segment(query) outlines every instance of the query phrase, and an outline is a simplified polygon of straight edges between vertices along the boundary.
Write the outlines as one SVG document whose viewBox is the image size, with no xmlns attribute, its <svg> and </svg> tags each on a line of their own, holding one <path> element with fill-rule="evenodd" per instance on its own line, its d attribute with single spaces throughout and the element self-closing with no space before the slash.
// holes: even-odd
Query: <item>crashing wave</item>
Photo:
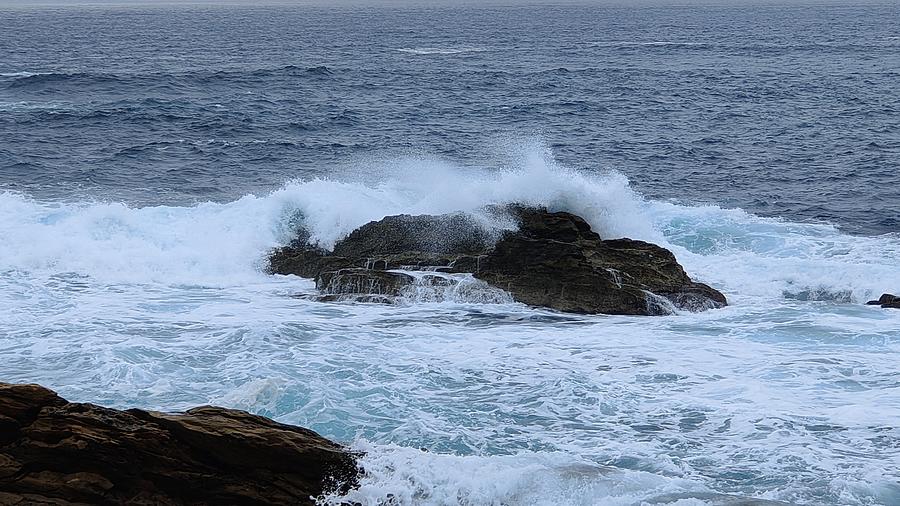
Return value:
<svg viewBox="0 0 900 506">
<path fill-rule="evenodd" d="M 841 294 L 830 299 L 863 302 L 884 293 L 897 292 L 900 276 L 892 260 L 900 256 L 900 234 L 870 237 L 846 235 L 831 225 L 797 223 L 755 216 L 740 210 L 649 201 L 633 190 L 624 175 L 614 172 L 591 173 L 562 167 L 543 146 L 528 146 L 519 152 L 512 169 L 469 169 L 431 158 L 404 158 L 357 167 L 353 172 L 367 177 L 295 180 L 266 195 L 248 195 L 229 203 L 203 203 L 188 207 L 170 206 L 133 207 L 113 202 L 41 202 L 15 192 L 0 193 L 0 234 L 8 242 L 0 251 L 0 269 L 50 273 L 70 272 L 114 281 L 228 284 L 261 277 L 266 254 L 271 248 L 291 242 L 300 226 L 309 232 L 309 241 L 327 249 L 364 223 L 399 214 L 443 214 L 458 211 L 477 213 L 487 204 L 518 202 L 581 215 L 604 239 L 626 237 L 653 242 L 673 251 L 688 273 L 735 296 L 738 304 L 742 297 L 780 299 L 786 294 L 824 293 Z"/>
</svg>

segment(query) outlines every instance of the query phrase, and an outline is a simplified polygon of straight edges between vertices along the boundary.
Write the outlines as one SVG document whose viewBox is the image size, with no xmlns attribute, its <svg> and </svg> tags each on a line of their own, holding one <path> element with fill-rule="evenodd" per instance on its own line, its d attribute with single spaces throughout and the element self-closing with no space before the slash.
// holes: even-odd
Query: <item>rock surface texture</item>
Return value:
<svg viewBox="0 0 900 506">
<path fill-rule="evenodd" d="M 878 305 L 884 308 L 891 308 L 900 309 L 900 297 L 890 294 L 883 294 L 878 300 L 872 301 L 867 302 L 867 305 Z"/>
<path fill-rule="evenodd" d="M 627 239 L 602 240 L 581 217 L 565 212 L 550 212 L 545 209 L 512 205 L 488 208 L 489 213 L 506 216 L 511 224 L 509 228 L 490 227 L 471 216 L 460 213 L 440 216 L 393 216 L 364 225 L 336 244 L 332 253 L 297 241 L 293 245 L 276 250 L 270 257 L 270 272 L 314 278 L 324 300 L 333 300 L 341 294 L 354 300 L 379 300 L 400 294 L 412 277 L 396 270 L 453 273 L 472 273 L 474 277 L 509 293 L 516 301 L 566 312 L 593 314 L 659 315 L 671 313 L 674 308 L 696 311 L 726 306 L 725 296 L 709 286 L 691 281 L 670 251 L 650 243 Z"/>
<path fill-rule="evenodd" d="M 0 383 L 0 505 L 122 505 L 194 505 L 221 504 L 244 505 L 316 504 L 313 498 L 328 491 L 352 486 L 358 473 L 355 458 L 350 452 L 307 429 L 285 425 L 245 412 L 215 407 L 199 407 L 180 414 L 167 414 L 134 409 L 122 411 L 87 404 L 69 403 L 48 389 L 35 385 L 13 385 Z"/>
</svg>

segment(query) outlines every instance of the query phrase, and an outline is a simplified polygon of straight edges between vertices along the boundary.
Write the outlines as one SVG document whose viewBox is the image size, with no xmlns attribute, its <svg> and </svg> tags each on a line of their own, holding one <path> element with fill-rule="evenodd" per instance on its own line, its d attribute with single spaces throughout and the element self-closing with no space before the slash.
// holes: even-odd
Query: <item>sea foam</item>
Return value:
<svg viewBox="0 0 900 506">
<path fill-rule="evenodd" d="M 4 381 L 41 381 L 69 398 L 117 406 L 172 410 L 210 403 L 245 409 L 311 428 L 366 452 L 362 486 L 346 498 L 364 504 L 475 504 L 727 504 L 740 495 L 807 503 L 893 504 L 900 495 L 890 460 L 896 458 L 896 358 L 900 314 L 860 304 L 868 294 L 896 290 L 900 280 L 891 262 L 900 252 L 900 236 L 849 236 L 831 225 L 762 218 L 740 210 L 648 200 L 619 173 L 577 171 L 561 166 L 541 147 L 525 150 L 517 162 L 503 169 L 461 167 L 442 160 L 410 157 L 364 164 L 366 176 L 292 181 L 266 195 L 247 195 L 232 202 L 140 207 L 103 201 L 49 202 L 10 192 L 0 194 L 0 344 L 7 353 Z M 316 303 L 300 296 L 315 292 L 310 280 L 263 274 L 267 251 L 294 239 L 301 226 L 319 246 L 329 247 L 359 225 L 395 213 L 477 212 L 487 203 L 520 202 L 583 215 L 602 236 L 642 238 L 672 249 L 691 275 L 725 291 L 733 305 L 719 310 L 653 318 L 566 315 L 510 303 L 461 274 L 450 290 L 422 281 L 401 305 Z"/>
<path fill-rule="evenodd" d="M 438 214 L 460 211 L 476 214 L 487 204 L 518 202 L 582 215 L 603 238 L 627 237 L 653 242 L 672 249 L 691 275 L 722 288 L 738 302 L 744 297 L 857 302 L 900 288 L 900 275 L 890 260 L 900 255 L 900 235 L 864 237 L 847 235 L 829 224 L 799 223 L 760 217 L 738 210 L 646 200 L 630 186 L 626 176 L 616 172 L 591 173 L 569 169 L 557 163 L 546 149 L 533 145 L 524 150 L 516 166 L 502 169 L 466 168 L 433 158 L 404 158 L 357 167 L 367 177 L 294 180 L 266 195 L 247 195 L 233 202 L 174 206 L 131 207 L 115 202 L 41 202 L 13 192 L 0 193 L 0 233 L 8 243 L 0 252 L 0 269 L 50 273 L 75 273 L 111 281 L 189 283 L 220 285 L 260 278 L 268 250 L 291 241 L 301 227 L 308 231 L 311 242 L 326 249 L 366 222 L 397 214 Z M 482 220 L 497 219 L 482 213 Z"/>
</svg>

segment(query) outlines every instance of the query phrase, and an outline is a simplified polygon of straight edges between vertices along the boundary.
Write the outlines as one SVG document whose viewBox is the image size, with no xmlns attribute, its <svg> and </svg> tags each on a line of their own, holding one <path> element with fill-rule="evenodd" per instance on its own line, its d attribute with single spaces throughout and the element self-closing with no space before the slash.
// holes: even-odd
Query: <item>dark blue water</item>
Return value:
<svg viewBox="0 0 900 506">
<path fill-rule="evenodd" d="M 515 163 L 504 146 L 535 139 L 546 144 L 562 164 L 587 171 L 619 170 L 644 196 L 693 203 L 711 202 L 796 221 L 829 221 L 853 233 L 880 234 L 900 229 L 900 7 L 890 6 L 616 8 L 599 6 L 462 8 L 192 7 L 0 8 L 0 186 L 42 199 L 99 199 L 141 204 L 229 201 L 249 192 L 267 192 L 291 179 L 330 175 L 375 160 L 425 154 L 463 165 L 501 168 Z"/>
</svg>

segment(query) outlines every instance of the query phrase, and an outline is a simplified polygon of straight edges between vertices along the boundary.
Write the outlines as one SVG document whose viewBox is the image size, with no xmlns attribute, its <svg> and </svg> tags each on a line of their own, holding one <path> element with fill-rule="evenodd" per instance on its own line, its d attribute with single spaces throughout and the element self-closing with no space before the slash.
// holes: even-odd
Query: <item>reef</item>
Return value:
<svg viewBox="0 0 900 506">
<path fill-rule="evenodd" d="M 337 243 L 331 251 L 311 245 L 303 232 L 289 245 L 273 251 L 269 258 L 269 273 L 291 274 L 314 279 L 321 294 L 319 300 L 344 300 L 387 302 L 402 296 L 417 279 L 411 273 L 418 271 L 429 273 L 434 282 L 454 283 L 453 279 L 438 273 L 468 273 L 491 286 L 506 292 L 516 301 L 533 306 L 580 314 L 654 315 L 672 314 L 676 309 L 698 311 L 727 306 L 726 296 L 710 286 L 691 280 L 670 250 L 646 242 L 628 239 L 602 239 L 583 218 L 567 212 L 551 212 L 544 208 L 508 205 L 487 207 L 481 215 L 458 213 L 444 215 L 392 216 L 363 225 Z M 492 223 L 508 221 L 509 227 L 486 224 L 484 215 L 496 218 Z"/>
<path fill-rule="evenodd" d="M 221 504 L 248 505 L 315 504 L 315 498 L 331 491 L 345 491 L 355 485 L 358 473 L 355 454 L 307 429 L 286 425 L 241 411 L 205 406 L 174 414 L 131 409 L 123 411 L 87 404 L 69 402 L 39 385 L 16 385 L 0 383 L 0 505 L 120 505 L 207 505 Z"/>
</svg>

